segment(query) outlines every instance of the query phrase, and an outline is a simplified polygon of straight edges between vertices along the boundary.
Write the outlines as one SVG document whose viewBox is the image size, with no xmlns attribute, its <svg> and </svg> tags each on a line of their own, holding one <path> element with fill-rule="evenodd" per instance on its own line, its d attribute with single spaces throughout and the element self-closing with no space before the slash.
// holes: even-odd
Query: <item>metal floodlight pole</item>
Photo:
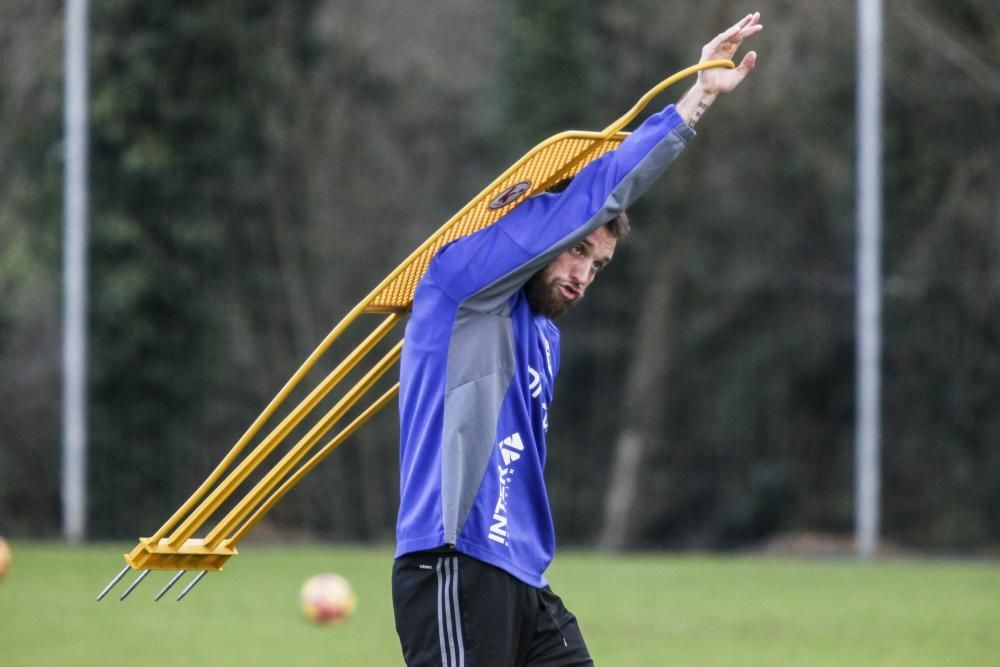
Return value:
<svg viewBox="0 0 1000 667">
<path fill-rule="evenodd" d="M 882 156 L 882 0 L 858 0 L 857 143 L 856 200 L 857 234 L 856 337 L 855 530 L 857 556 L 870 559 L 877 552 L 880 517 L 881 343 L 881 300 L 882 178 L 881 162 Z"/>
<path fill-rule="evenodd" d="M 87 75 L 87 40 L 88 0 L 67 0 L 65 25 L 64 176 L 63 379 L 62 399 L 63 421 L 62 492 L 63 532 L 66 539 L 75 544 L 86 537 L 86 514 L 87 352 L 86 329 L 87 299 Z"/>
</svg>

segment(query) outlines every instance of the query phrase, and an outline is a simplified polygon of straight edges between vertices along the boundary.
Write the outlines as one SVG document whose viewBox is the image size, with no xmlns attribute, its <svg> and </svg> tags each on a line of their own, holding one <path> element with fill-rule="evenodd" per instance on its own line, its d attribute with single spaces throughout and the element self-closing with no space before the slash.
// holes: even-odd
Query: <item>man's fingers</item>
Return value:
<svg viewBox="0 0 1000 667">
<path fill-rule="evenodd" d="M 723 43 L 741 31 L 753 18 L 755 14 L 748 14 L 746 17 L 719 34 L 706 45 L 706 48 L 716 48 Z"/>
<path fill-rule="evenodd" d="M 757 30 L 753 29 L 757 26 L 760 16 L 759 11 L 748 15 L 725 31 L 719 35 L 727 38 L 737 33 L 744 34 L 751 34 Z"/>
<path fill-rule="evenodd" d="M 742 22 L 734 25 L 716 36 L 709 44 L 713 44 L 718 45 L 730 39 L 737 34 L 744 28 Z"/>
<path fill-rule="evenodd" d="M 735 50 L 743 40 L 755 34 L 764 28 L 759 22 L 760 14 L 756 12 L 748 15 L 725 31 L 719 34 L 705 46 L 704 51 L 711 53 L 721 50 Z"/>
<path fill-rule="evenodd" d="M 702 48 L 702 61 L 721 58 L 733 58 L 743 41 L 745 39 L 761 31 L 764 27 L 760 22 L 760 12 L 752 12 L 726 30 L 719 34 Z M 756 53 L 746 55 L 742 60 L 738 68 L 740 81 L 755 66 L 756 58 Z"/>
</svg>

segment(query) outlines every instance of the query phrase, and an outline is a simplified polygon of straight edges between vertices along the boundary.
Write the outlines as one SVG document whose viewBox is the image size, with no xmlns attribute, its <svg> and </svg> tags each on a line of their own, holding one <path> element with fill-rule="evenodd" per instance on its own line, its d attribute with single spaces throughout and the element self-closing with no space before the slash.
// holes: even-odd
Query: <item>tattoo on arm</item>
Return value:
<svg viewBox="0 0 1000 667">
<path fill-rule="evenodd" d="M 696 125 L 704 113 L 709 107 L 709 105 L 702 101 L 699 101 L 692 117 L 689 124 L 692 128 Z"/>
</svg>

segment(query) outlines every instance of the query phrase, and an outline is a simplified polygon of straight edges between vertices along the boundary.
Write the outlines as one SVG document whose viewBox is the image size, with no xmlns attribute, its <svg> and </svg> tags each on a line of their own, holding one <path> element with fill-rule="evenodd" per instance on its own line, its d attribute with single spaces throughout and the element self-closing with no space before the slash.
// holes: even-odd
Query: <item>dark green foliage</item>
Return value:
<svg viewBox="0 0 1000 667">
<path fill-rule="evenodd" d="M 219 308 L 223 280 L 245 238 L 265 232 L 271 205 L 261 181 L 267 177 L 268 143 L 264 100 L 277 99 L 282 86 L 276 25 L 284 12 L 273 3 L 121 2 L 97 6 L 93 19 L 92 250 L 92 441 L 91 450 L 92 516 L 95 535 L 126 535 L 163 517 L 164 505 L 174 503 L 195 487 L 190 464 L 202 461 L 202 450 L 225 451 L 205 437 L 214 398 L 234 360 L 223 337 L 225 310 Z M 250 284 L 267 285 L 248 270 Z"/>
<path fill-rule="evenodd" d="M 5 3 L 0 9 L 0 129 L 0 532 L 52 533 L 59 520 L 59 378 L 60 344 L 59 326 L 61 241 L 61 149 L 62 99 L 58 92 L 62 81 L 58 33 L 48 29 L 60 3 L 44 1 L 33 3 Z"/>
<path fill-rule="evenodd" d="M 503 111 L 503 137 L 517 147 L 530 146 L 555 133 L 569 129 L 592 129 L 593 122 L 599 122 L 600 101 L 596 81 L 599 74 L 594 68 L 598 62 L 594 31 L 594 3 L 563 0 L 542 3 L 519 0 L 508 4 L 506 19 L 508 37 L 504 45 L 505 57 L 501 88 L 500 105 Z M 507 159 L 515 159 L 525 149 L 511 151 Z"/>
<path fill-rule="evenodd" d="M 148 535 L 195 488 L 333 324 L 408 252 L 526 149 L 561 129 L 601 130 L 661 78 L 697 60 L 701 43 L 733 19 L 728 2 L 671 5 L 649 2 L 392 3 L 116 0 L 91 4 L 91 333 L 90 515 L 92 536 Z M 854 356 L 854 15 L 834 3 L 765 1 L 759 68 L 746 85 L 712 109 L 687 153 L 632 211 L 634 230 L 585 302 L 563 320 L 563 367 L 551 418 L 548 476 L 561 541 L 587 543 L 597 537 L 618 436 L 639 415 L 654 432 L 640 475 L 629 545 L 733 549 L 787 531 L 851 532 L 853 520 Z M 993 0 L 963 0 L 938 9 L 922 2 L 886 8 L 883 524 L 888 539 L 933 549 L 983 549 L 1000 538 L 1000 419 L 995 404 L 1000 380 L 999 165 L 1000 161 L 1000 26 Z M 61 2 L 17 2 L 0 8 L 0 530 L 52 535 L 59 527 L 59 408 L 61 209 Z M 395 414 L 390 408 L 279 504 L 260 533 L 319 535 L 339 539 L 391 540 L 397 490 Z M 643 310 L 665 289 L 669 306 L 656 359 L 639 358 Z M 662 365 L 657 392 L 626 402 L 633 368 Z M 653 105 L 674 101 L 688 84 L 679 84 Z"/>
</svg>

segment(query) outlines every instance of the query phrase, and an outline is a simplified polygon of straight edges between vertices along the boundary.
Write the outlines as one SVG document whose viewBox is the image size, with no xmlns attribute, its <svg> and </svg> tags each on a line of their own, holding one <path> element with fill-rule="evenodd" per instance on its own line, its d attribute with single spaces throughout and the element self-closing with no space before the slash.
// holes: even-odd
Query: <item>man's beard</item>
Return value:
<svg viewBox="0 0 1000 667">
<path fill-rule="evenodd" d="M 574 302 L 567 299 L 562 295 L 555 284 L 545 280 L 545 270 L 537 272 L 526 284 L 524 288 L 526 297 L 532 310 L 551 319 L 556 319 L 568 311 Z"/>
</svg>

